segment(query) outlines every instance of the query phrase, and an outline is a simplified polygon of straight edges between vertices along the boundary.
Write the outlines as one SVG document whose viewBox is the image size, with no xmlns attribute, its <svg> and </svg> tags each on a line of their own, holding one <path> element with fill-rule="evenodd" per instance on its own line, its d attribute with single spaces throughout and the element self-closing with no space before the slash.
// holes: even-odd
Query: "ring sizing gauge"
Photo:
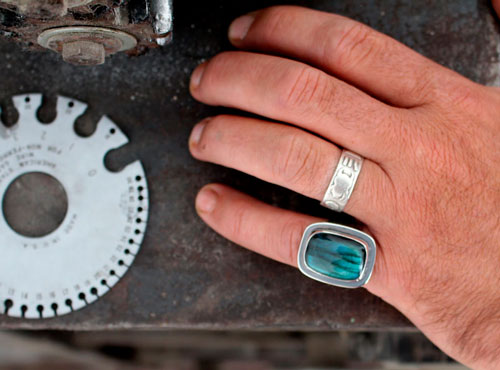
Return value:
<svg viewBox="0 0 500 370">
<path fill-rule="evenodd" d="M 108 117 L 101 118 L 94 134 L 87 138 L 79 137 L 74 130 L 74 122 L 86 109 L 86 104 L 64 97 L 58 97 L 56 120 L 50 124 L 43 124 L 37 120 L 37 112 L 42 100 L 41 94 L 26 94 L 13 97 L 14 104 L 19 112 L 19 121 L 9 129 L 0 123 L 0 198 L 3 204 L 6 192 L 15 180 L 26 174 L 39 173 L 51 176 L 61 184 L 67 195 L 67 212 L 59 227 L 47 235 L 39 237 L 30 237 L 22 235 L 9 226 L 4 212 L 0 212 L 0 312 L 9 316 L 36 319 L 60 316 L 82 308 L 95 301 L 111 289 L 128 270 L 140 248 L 148 221 L 148 190 L 144 169 L 139 161 L 133 162 L 119 172 L 111 172 L 105 168 L 104 159 L 107 153 L 128 143 L 128 139 Z"/>
</svg>

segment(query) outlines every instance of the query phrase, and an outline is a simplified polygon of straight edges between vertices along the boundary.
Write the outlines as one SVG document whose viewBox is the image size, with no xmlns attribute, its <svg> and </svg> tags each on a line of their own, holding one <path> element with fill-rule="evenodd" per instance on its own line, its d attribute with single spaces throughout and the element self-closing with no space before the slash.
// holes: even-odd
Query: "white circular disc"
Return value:
<svg viewBox="0 0 500 370">
<path fill-rule="evenodd" d="M 4 214 L 0 210 L 0 312 L 10 316 L 37 319 L 63 315 L 79 309 L 95 301 L 117 283 L 132 263 L 141 246 L 148 219 L 148 191 L 145 174 L 141 163 L 137 161 L 129 165 L 120 172 L 114 173 L 105 169 L 104 156 L 111 150 L 124 145 L 129 141 L 116 125 L 105 116 L 101 119 L 94 134 L 88 138 L 79 137 L 74 130 L 74 120 L 86 110 L 86 104 L 64 97 L 58 97 L 56 120 L 50 124 L 41 124 L 35 116 L 42 99 L 40 94 L 14 96 L 14 103 L 19 112 L 19 122 L 8 129 L 0 123 L 0 196 L 2 200 L 10 184 L 21 175 L 33 172 L 40 172 L 52 176 L 62 184 L 68 197 L 68 209 L 65 219 L 57 229 L 45 237 L 31 238 L 18 234 L 8 224 Z"/>
</svg>

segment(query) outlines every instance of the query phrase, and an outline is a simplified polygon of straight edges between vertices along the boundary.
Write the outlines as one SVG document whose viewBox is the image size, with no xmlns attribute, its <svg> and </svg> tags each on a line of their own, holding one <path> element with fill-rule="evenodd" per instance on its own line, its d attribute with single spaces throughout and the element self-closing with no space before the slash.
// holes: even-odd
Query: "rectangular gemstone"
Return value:
<svg viewBox="0 0 500 370">
<path fill-rule="evenodd" d="M 313 270 L 321 274 L 338 279 L 345 280 L 355 280 L 359 278 L 364 266 L 366 258 L 366 254 L 364 246 L 360 243 L 354 240 L 324 232 L 320 232 L 313 235 L 309 241 L 307 247 L 305 254 L 307 265 Z"/>
</svg>

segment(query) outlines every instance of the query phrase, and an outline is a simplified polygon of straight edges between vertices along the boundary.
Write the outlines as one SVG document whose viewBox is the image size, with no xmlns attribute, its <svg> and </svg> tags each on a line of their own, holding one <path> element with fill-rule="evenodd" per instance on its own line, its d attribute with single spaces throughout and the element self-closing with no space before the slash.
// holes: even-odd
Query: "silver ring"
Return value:
<svg viewBox="0 0 500 370">
<path fill-rule="evenodd" d="M 344 150 L 343 150 L 341 154 L 339 162 L 323 198 L 321 205 L 338 212 L 342 212 L 347 204 L 356 184 L 357 179 L 361 171 L 364 159 L 360 156 L 354 153 Z"/>
<path fill-rule="evenodd" d="M 372 274 L 376 256 L 376 244 L 374 239 L 369 235 L 357 229 L 333 223 L 324 222 L 313 224 L 307 227 L 303 235 L 298 254 L 298 266 L 301 272 L 310 278 L 331 285 L 347 288 L 357 288 L 367 284 Z"/>
</svg>

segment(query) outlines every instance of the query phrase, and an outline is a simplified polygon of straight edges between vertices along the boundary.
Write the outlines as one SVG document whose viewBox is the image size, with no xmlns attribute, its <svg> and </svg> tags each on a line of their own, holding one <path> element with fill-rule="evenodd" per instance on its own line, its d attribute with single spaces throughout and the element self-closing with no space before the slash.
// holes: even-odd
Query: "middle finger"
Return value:
<svg viewBox="0 0 500 370">
<path fill-rule="evenodd" d="M 272 56 L 242 52 L 227 52 L 219 55 L 196 69 L 191 78 L 191 92 L 195 98 L 207 104 L 233 107 L 300 126 L 375 161 L 380 162 L 399 152 L 395 139 L 399 126 L 401 110 L 386 105 L 354 87 L 319 70 L 299 62 Z"/>
<path fill-rule="evenodd" d="M 195 158 L 219 164 L 242 171 L 266 181 L 283 186 L 314 199 L 321 200 L 328 186 L 342 151 L 330 143 L 300 129 L 276 123 L 267 122 L 255 119 L 232 116 L 219 116 L 201 122 L 193 130 L 190 140 L 190 150 Z M 392 198 L 391 182 L 384 171 L 374 162 L 366 160 L 351 198 L 344 211 L 373 227 L 380 214 L 387 210 L 386 201 Z"/>
</svg>

